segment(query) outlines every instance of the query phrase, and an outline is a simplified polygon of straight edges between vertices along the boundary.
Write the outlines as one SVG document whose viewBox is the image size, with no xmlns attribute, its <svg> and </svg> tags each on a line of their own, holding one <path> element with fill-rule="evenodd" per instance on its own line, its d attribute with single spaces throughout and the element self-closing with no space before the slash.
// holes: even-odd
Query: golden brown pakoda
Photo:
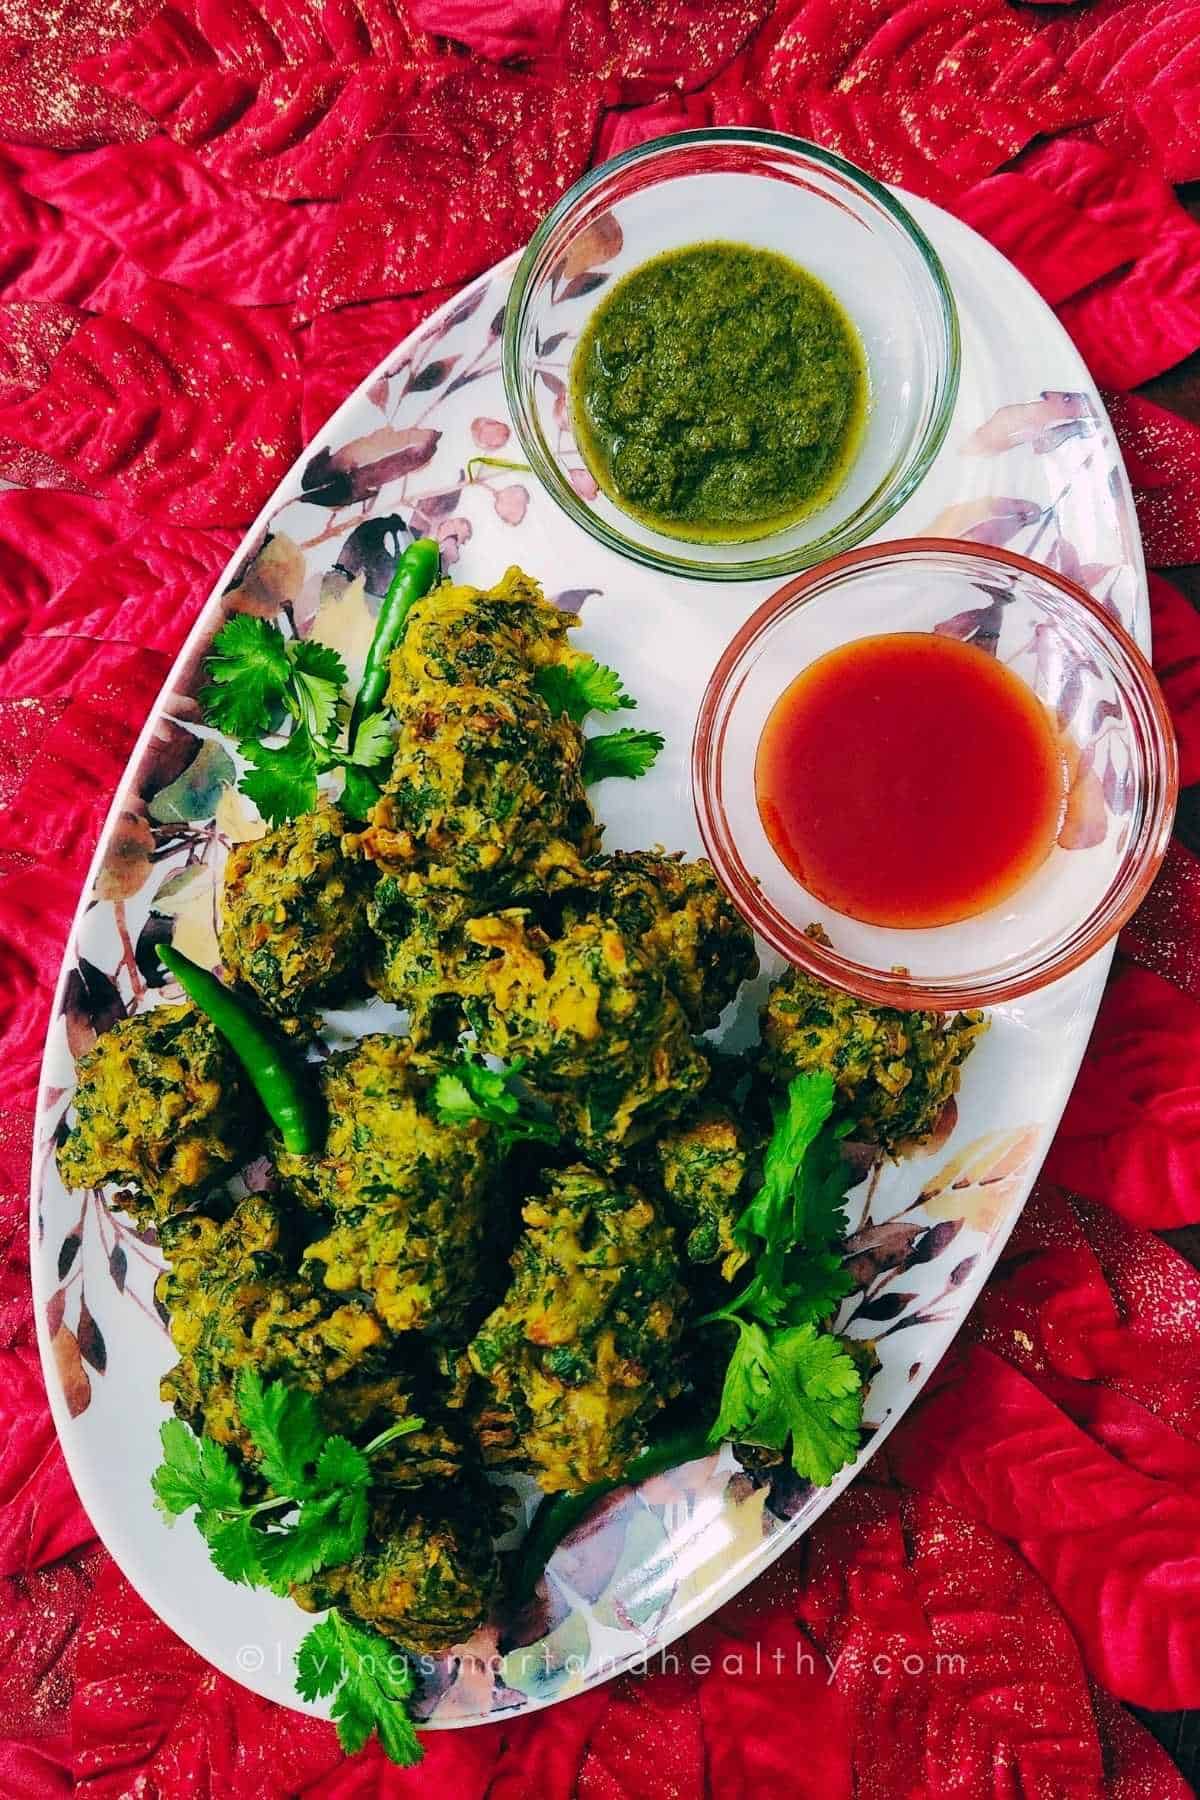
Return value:
<svg viewBox="0 0 1200 1800">
<path fill-rule="evenodd" d="M 515 696 L 501 689 L 445 687 L 415 694 L 399 715 L 394 760 L 366 829 L 348 841 L 387 874 L 421 876 L 423 885 L 486 897 L 560 885 L 581 875 L 581 858 L 596 849 L 597 835 L 580 775 L 584 744 L 578 728 L 565 716 L 555 720 L 535 692 Z"/>
<path fill-rule="evenodd" d="M 500 1564 L 493 1545 L 497 1508 L 487 1488 L 477 1482 L 457 1483 L 452 1487 L 429 1488 L 418 1498 L 396 1494 L 380 1497 L 373 1507 L 367 1545 L 353 1562 L 322 1571 L 307 1583 L 292 1589 L 293 1598 L 308 1611 L 339 1606 L 413 1655 L 436 1655 L 468 1639 L 486 1617 L 499 1586 Z"/>
<path fill-rule="evenodd" d="M 467 936 L 493 954 L 464 1000 L 464 1010 L 483 1051 L 505 1058 L 525 1057 L 527 1079 L 550 1103 L 561 1129 L 593 1160 L 612 1163 L 666 1119 L 676 1116 L 708 1080 L 708 1064 L 692 1042 L 682 1009 L 657 968 L 610 921 L 583 919 L 553 939 L 529 924 L 527 914 L 512 910 L 468 923 Z"/>
<path fill-rule="evenodd" d="M 345 822 L 339 810 L 324 800 L 314 810 L 279 824 L 260 839 L 234 847 L 227 861 L 222 895 L 221 956 L 230 978 L 248 988 L 273 1013 L 291 1021 L 305 1005 L 333 996 L 350 984 L 362 964 L 367 932 L 363 901 L 370 868 L 343 851 Z"/>
<path fill-rule="evenodd" d="M 784 1083 L 796 1074 L 826 1071 L 833 1076 L 839 1109 L 853 1114 L 856 1134 L 890 1152 L 921 1142 L 933 1132 L 947 1102 L 960 1086 L 961 1066 L 988 1025 L 981 1011 L 942 1014 L 930 1011 L 905 1011 L 874 1005 L 839 990 L 798 969 L 790 969 L 773 985 L 762 1013 L 762 1068 L 774 1079 Z"/>
<path fill-rule="evenodd" d="M 307 1205 L 331 1212 L 330 1228 L 306 1248 L 303 1260 L 313 1279 L 335 1293 L 365 1293 L 380 1321 L 392 1332 L 426 1332 L 443 1337 L 462 1336 L 481 1291 L 486 1292 L 485 1245 L 501 1206 L 492 1183 L 498 1161 L 490 1128 L 483 1124 L 442 1125 L 432 1111 L 431 1091 L 437 1070 L 416 1056 L 406 1040 L 377 1033 L 326 1060 L 319 1079 L 328 1117 L 327 1141 L 321 1154 L 302 1156 L 280 1149 L 275 1160 L 281 1179 Z"/>
<path fill-rule="evenodd" d="M 456 1473 L 462 1458 L 460 1435 L 448 1427 L 436 1404 L 432 1374 L 401 1360 L 372 1310 L 358 1299 L 339 1304 L 296 1271 L 297 1249 L 279 1201 L 262 1194 L 250 1194 L 225 1222 L 191 1214 L 171 1221 L 162 1234 L 169 1265 L 157 1281 L 156 1297 L 167 1313 L 178 1362 L 161 1380 L 161 1397 L 193 1428 L 238 1451 L 251 1465 L 257 1454 L 240 1420 L 234 1390 L 241 1369 L 254 1366 L 265 1380 L 278 1379 L 316 1394 L 328 1429 L 361 1440 L 408 1416 L 426 1420 L 423 1430 L 399 1437 L 375 1460 L 376 1479 L 405 1486 Z"/>
<path fill-rule="evenodd" d="M 671 1227 L 642 1192 L 576 1164 L 550 1177 L 544 1197 L 531 1199 L 524 1209 L 525 1228 L 512 1257 L 513 1280 L 502 1302 L 481 1325 L 469 1348 L 472 1363 L 490 1391 L 479 1423 L 484 1460 L 528 1463 L 546 1491 L 572 1491 L 619 1474 L 644 1444 L 648 1426 L 663 1404 L 679 1390 L 677 1351 L 687 1304 Z"/>
<path fill-rule="evenodd" d="M 160 1006 L 117 1022 L 79 1063 L 73 1122 L 57 1156 L 59 1172 L 68 1188 L 114 1184 L 127 1191 L 121 1203 L 142 1223 L 160 1220 L 198 1200 L 252 1154 L 263 1130 L 258 1102 L 236 1056 L 210 1021 L 190 1004 Z"/>
<path fill-rule="evenodd" d="M 759 966 L 753 935 L 731 903 L 708 861 L 654 851 L 635 851 L 596 856 L 587 865 L 592 887 L 569 898 L 563 915 L 567 923 L 597 915 L 613 921 L 624 935 L 660 971 L 682 1008 L 692 1031 L 712 1029 L 745 980 L 755 977 Z"/>
<path fill-rule="evenodd" d="M 513 565 L 495 586 L 483 590 L 462 584 L 444 583 L 416 603 L 409 613 L 401 643 L 391 658 L 387 702 L 395 711 L 403 711 L 413 695 L 427 691 L 432 684 L 528 692 L 539 670 L 553 663 L 569 669 L 586 658 L 568 642 L 568 632 L 579 625 L 578 616 L 546 602 L 538 582 Z"/>
</svg>

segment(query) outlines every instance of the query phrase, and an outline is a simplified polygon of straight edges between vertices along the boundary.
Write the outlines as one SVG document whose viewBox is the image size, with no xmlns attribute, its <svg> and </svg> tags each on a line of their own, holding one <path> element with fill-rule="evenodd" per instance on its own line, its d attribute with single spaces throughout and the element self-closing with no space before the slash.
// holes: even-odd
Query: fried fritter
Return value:
<svg viewBox="0 0 1200 1800">
<path fill-rule="evenodd" d="M 928 1011 L 907 1012 L 868 1003 L 793 968 L 773 985 L 762 1013 L 763 1069 L 781 1083 L 800 1073 L 829 1071 L 834 1079 L 839 1107 L 854 1117 L 856 1134 L 891 1153 L 931 1136 L 948 1100 L 959 1088 L 962 1064 L 988 1025 L 982 1012 L 945 1014 Z"/>
<path fill-rule="evenodd" d="M 539 669 L 551 663 L 569 667 L 585 658 L 568 643 L 567 632 L 579 624 L 578 617 L 545 601 L 539 584 L 514 565 L 490 590 L 445 582 L 416 603 L 409 614 L 401 642 L 391 659 L 387 704 L 402 712 L 413 694 L 426 692 L 432 684 L 528 691 Z"/>
<path fill-rule="evenodd" d="M 121 1202 L 141 1222 L 160 1220 L 193 1203 L 251 1155 L 263 1128 L 258 1103 L 236 1056 L 210 1021 L 190 1004 L 160 1006 L 116 1023 L 80 1062 L 74 1102 L 75 1120 L 56 1157 L 62 1179 L 69 1188 L 113 1184 L 133 1192 Z"/>
<path fill-rule="evenodd" d="M 378 1320 L 360 1300 L 339 1304 L 294 1271 L 295 1255 L 279 1204 L 264 1194 L 250 1194 L 225 1222 L 193 1215 L 171 1221 L 162 1239 L 170 1263 L 156 1284 L 156 1298 L 169 1314 L 171 1335 L 180 1360 L 162 1379 L 160 1394 L 193 1429 L 235 1449 L 251 1464 L 256 1454 L 237 1412 L 234 1387 L 242 1367 L 254 1366 L 266 1380 L 279 1379 L 317 1395 L 328 1430 L 360 1439 L 414 1413 L 427 1421 L 424 1430 L 397 1438 L 377 1460 L 376 1478 L 406 1486 L 455 1473 L 461 1461 L 460 1437 L 439 1420 L 424 1371 L 402 1366 Z"/>
<path fill-rule="evenodd" d="M 375 944 L 368 977 L 377 992 L 409 1012 L 409 1035 L 415 1043 L 452 1042 L 464 1024 L 463 1000 L 487 954 L 465 937 L 464 926 L 470 915 L 470 901 L 453 891 L 426 890 L 412 894 L 405 878 L 383 875 L 377 883 L 366 909 Z"/>
<path fill-rule="evenodd" d="M 379 1318 L 393 1332 L 425 1331 L 444 1337 L 463 1334 L 484 1282 L 484 1240 L 497 1223 L 491 1183 L 498 1162 L 490 1129 L 482 1124 L 442 1125 L 433 1114 L 429 1100 L 435 1072 L 402 1039 L 378 1033 L 329 1058 L 321 1067 L 321 1086 L 329 1118 L 324 1152 L 306 1157 L 279 1149 L 275 1160 L 281 1178 L 306 1205 L 330 1209 L 332 1227 L 304 1251 L 305 1264 L 333 1293 L 365 1292 Z"/>
<path fill-rule="evenodd" d="M 750 1123 L 718 1103 L 704 1100 L 658 1138 L 653 1148 L 668 1213 L 684 1236 L 684 1247 L 689 1260 L 703 1265 L 719 1261 L 724 1280 L 732 1280 L 747 1261 L 747 1253 L 734 1239 L 733 1228 L 756 1189 L 761 1171 L 762 1134 Z"/>
<path fill-rule="evenodd" d="M 480 1483 L 457 1484 L 452 1488 L 426 1490 L 417 1500 L 393 1494 L 374 1505 L 367 1545 L 352 1563 L 324 1570 L 307 1583 L 292 1590 L 293 1598 L 309 1612 L 337 1605 L 414 1655 L 436 1655 L 468 1639 L 486 1617 L 499 1586 L 500 1566 L 493 1544 L 497 1506 Z"/>
<path fill-rule="evenodd" d="M 611 920 L 660 972 L 683 1009 L 691 1030 L 699 1032 L 713 1028 L 743 982 L 756 976 L 759 965 L 753 937 L 716 878 L 712 865 L 706 859 L 686 860 L 680 854 L 640 851 L 597 856 L 588 863 L 593 888 L 569 899 L 563 915 L 568 923 L 597 914 Z"/>
<path fill-rule="evenodd" d="M 424 886 L 489 897 L 559 885 L 582 875 L 581 858 L 596 850 L 598 837 L 581 779 L 583 740 L 578 727 L 565 717 L 554 720 L 544 702 L 532 691 L 517 694 L 497 688 L 430 687 L 410 696 L 401 709 L 393 763 L 366 830 L 348 841 L 387 874 L 420 876 Z"/>
<path fill-rule="evenodd" d="M 504 1299 L 483 1323 L 469 1347 L 470 1360 L 491 1391 L 479 1424 L 485 1460 L 527 1462 L 546 1491 L 576 1491 L 592 1482 L 617 1476 L 644 1444 L 648 1425 L 664 1403 L 678 1391 L 677 1352 L 686 1304 L 671 1227 L 639 1190 L 609 1181 L 580 1164 L 551 1176 L 545 1197 L 528 1201 L 523 1214 L 526 1226 L 512 1258 L 513 1281 Z"/>
<path fill-rule="evenodd" d="M 664 1120 L 676 1116 L 708 1080 L 708 1065 L 690 1038 L 684 1013 L 658 970 L 608 921 L 583 919 L 554 940 L 529 925 L 525 913 L 510 911 L 468 923 L 467 936 L 494 953 L 463 1004 L 483 1050 L 508 1059 L 518 1054 L 527 1060 L 526 1078 L 548 1099 L 561 1128 L 593 1159 L 610 1163 Z"/>
<path fill-rule="evenodd" d="M 335 995 L 360 968 L 367 936 L 363 902 L 368 870 L 361 860 L 347 857 L 341 845 L 346 825 L 339 810 L 323 800 L 314 810 L 276 826 L 261 839 L 234 847 L 226 865 L 220 938 L 221 958 L 232 979 L 249 988 L 270 1011 L 291 1020 L 305 1003 Z"/>
</svg>

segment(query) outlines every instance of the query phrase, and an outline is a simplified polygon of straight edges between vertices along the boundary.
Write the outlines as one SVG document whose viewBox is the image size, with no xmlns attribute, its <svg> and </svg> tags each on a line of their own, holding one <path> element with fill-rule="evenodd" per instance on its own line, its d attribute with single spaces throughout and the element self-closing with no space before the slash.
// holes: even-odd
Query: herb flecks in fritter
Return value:
<svg viewBox="0 0 1200 1800">
<path fill-rule="evenodd" d="M 526 891 L 579 876 L 580 858 L 596 848 L 597 837 L 580 775 L 584 747 L 578 728 L 565 718 L 553 721 L 545 704 L 533 692 L 516 697 L 498 688 L 433 688 L 411 698 L 400 716 L 393 762 L 368 827 L 355 842 L 384 873 L 422 875 L 427 886 L 474 894 Z"/>
<path fill-rule="evenodd" d="M 486 1617 L 499 1584 L 499 1560 L 493 1546 L 497 1508 L 489 1490 L 480 1483 L 456 1484 L 452 1487 L 426 1489 L 419 1497 L 385 1496 L 374 1506 L 367 1545 L 351 1563 L 325 1570 L 292 1594 L 307 1611 L 340 1606 L 412 1654 L 433 1656 L 467 1640 Z"/>
<path fill-rule="evenodd" d="M 381 876 L 375 885 L 366 909 L 373 939 L 367 976 L 377 993 L 409 1012 L 409 1035 L 417 1045 L 432 1042 L 452 1043 L 464 1027 L 463 997 L 486 953 L 467 939 L 463 928 L 471 912 L 471 901 L 456 892 L 424 888 L 419 877 Z"/>
<path fill-rule="evenodd" d="M 423 1371 L 403 1366 L 378 1319 L 360 1299 L 341 1303 L 297 1272 L 298 1246 L 289 1240 L 285 1210 L 271 1197 L 254 1193 L 241 1202 L 227 1222 L 193 1215 L 173 1221 L 163 1236 L 169 1265 L 157 1282 L 156 1297 L 169 1313 L 171 1337 L 180 1361 L 162 1378 L 161 1395 L 194 1430 L 252 1459 L 254 1447 L 242 1424 L 236 1400 L 239 1372 L 252 1367 L 265 1379 L 280 1379 L 317 1396 L 327 1429 L 358 1438 L 382 1430 L 407 1415 L 425 1418 L 425 1428 L 381 1451 L 378 1478 L 408 1486 L 456 1472 L 462 1459 L 457 1435 L 436 1420 Z"/>
<path fill-rule="evenodd" d="M 617 1474 L 645 1442 L 647 1428 L 663 1404 L 678 1391 L 677 1351 L 686 1305 L 671 1228 L 645 1196 L 577 1164 L 551 1177 L 545 1197 L 531 1200 L 524 1209 L 525 1229 L 512 1258 L 513 1280 L 506 1297 L 481 1326 L 470 1346 L 471 1361 L 492 1392 L 480 1424 L 494 1460 L 526 1460 L 546 1491 L 570 1491 Z"/>
<path fill-rule="evenodd" d="M 399 722 L 393 764 L 367 829 L 352 842 L 386 874 L 418 877 L 422 885 L 492 901 L 563 884 L 579 875 L 581 859 L 597 849 L 598 837 L 580 775 L 585 747 L 578 724 L 566 713 L 555 713 L 537 689 L 538 672 L 559 664 L 568 670 L 583 659 L 565 640 L 574 618 L 543 601 L 537 584 L 514 569 L 490 592 L 446 584 L 415 604 L 393 660 L 387 698 Z"/>
<path fill-rule="evenodd" d="M 222 899 L 221 956 L 230 977 L 250 989 L 271 1012 L 289 1019 L 316 1000 L 332 997 L 359 971 L 367 933 L 364 911 L 365 870 L 361 861 L 347 857 L 341 844 L 346 825 L 339 810 L 324 801 L 313 810 L 276 827 L 260 839 L 235 847 L 227 861 Z"/>
<path fill-rule="evenodd" d="M 115 1024 L 80 1062 L 74 1101 L 74 1122 L 58 1153 L 58 1169 L 67 1188 L 114 1184 L 131 1192 L 122 1203 L 140 1221 L 160 1220 L 193 1203 L 251 1154 L 262 1129 L 258 1105 L 237 1058 L 213 1024 L 190 1004 L 159 1006 Z"/>
<path fill-rule="evenodd" d="M 708 1064 L 692 1041 L 682 1009 L 658 969 L 609 921 L 585 918 L 552 939 L 528 924 L 525 914 L 512 911 L 471 922 L 467 935 L 494 953 L 464 1008 L 483 1051 L 505 1058 L 523 1057 L 527 1080 L 549 1101 L 561 1130 L 594 1160 L 612 1163 L 662 1121 L 676 1116 L 708 1080 Z"/>
<path fill-rule="evenodd" d="M 567 633 L 579 624 L 578 616 L 546 602 L 538 582 L 513 565 L 493 588 L 481 590 L 467 585 L 446 583 L 416 603 L 408 617 L 403 638 L 392 658 L 387 702 L 401 714 L 415 695 L 427 692 L 431 684 L 528 692 L 537 682 L 540 670 L 561 667 L 567 674 L 591 659 L 570 644 Z"/>
<path fill-rule="evenodd" d="M 598 856 L 588 864 L 594 887 L 567 901 L 567 920 L 598 915 L 611 919 L 659 971 L 682 1007 L 692 1030 L 699 1032 L 713 1028 L 746 979 L 752 979 L 759 967 L 753 936 L 720 885 L 709 861 L 655 851 L 634 851 Z"/>
<path fill-rule="evenodd" d="M 481 1122 L 447 1126 L 439 1121 L 431 1099 L 435 1076 L 402 1039 L 378 1033 L 327 1059 L 320 1072 L 329 1125 L 324 1152 L 308 1158 L 281 1152 L 276 1159 L 281 1178 L 307 1205 L 330 1210 L 332 1226 L 305 1251 L 306 1267 L 334 1293 L 365 1292 L 380 1320 L 393 1332 L 425 1331 L 445 1338 L 460 1333 L 485 1284 L 484 1258 L 497 1154 L 492 1132 Z"/>
<path fill-rule="evenodd" d="M 854 1120 L 854 1134 L 892 1153 L 928 1138 L 936 1128 L 946 1104 L 959 1088 L 962 1065 L 988 1024 L 980 1011 L 949 1015 L 928 1011 L 903 1011 L 862 1001 L 794 968 L 774 984 L 762 1013 L 763 1069 L 781 1084 L 800 1074 L 830 1072 L 834 1081 L 837 1112 Z"/>
<path fill-rule="evenodd" d="M 702 1264 L 719 1262 L 723 1278 L 731 1281 L 748 1260 L 748 1251 L 735 1240 L 734 1228 L 756 1186 L 761 1160 L 761 1134 L 719 1103 L 705 1101 L 660 1136 L 654 1146 L 659 1178 L 669 1213 L 680 1230 L 689 1260 Z"/>
</svg>

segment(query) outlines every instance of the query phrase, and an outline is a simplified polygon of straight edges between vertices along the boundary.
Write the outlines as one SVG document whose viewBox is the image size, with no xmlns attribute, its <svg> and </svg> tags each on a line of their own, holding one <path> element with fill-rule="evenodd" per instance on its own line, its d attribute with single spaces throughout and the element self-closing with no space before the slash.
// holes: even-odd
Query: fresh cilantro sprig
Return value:
<svg viewBox="0 0 1200 1800">
<path fill-rule="evenodd" d="M 496 1130 L 502 1152 L 507 1150 L 517 1141 L 530 1141 L 557 1144 L 560 1134 L 553 1122 L 532 1112 L 520 1094 L 513 1091 L 511 1083 L 524 1065 L 522 1059 L 514 1058 L 505 1071 L 497 1071 L 469 1056 L 460 1057 L 454 1067 L 440 1075 L 433 1090 L 433 1103 L 438 1119 L 445 1124 L 461 1124 L 474 1120 L 484 1120 Z"/>
<path fill-rule="evenodd" d="M 664 738 L 657 732 L 624 727 L 586 739 L 581 770 L 583 783 L 589 786 L 613 776 L 637 779 L 649 770 L 664 747 Z"/>
<path fill-rule="evenodd" d="M 336 1612 L 331 1612 L 308 1632 L 296 1652 L 296 1688 L 302 1698 L 311 1701 L 333 1695 L 332 1713 L 341 1747 L 351 1756 L 361 1749 L 375 1731 L 384 1751 L 392 1762 L 407 1767 L 422 1761 L 423 1749 L 406 1707 L 414 1686 L 410 1663 L 383 1639 L 351 1623 Z"/>
<path fill-rule="evenodd" d="M 772 1325 L 785 1315 L 794 1323 L 828 1316 L 852 1286 L 836 1248 L 848 1231 L 845 1211 L 846 1173 L 839 1142 L 846 1128 L 829 1126 L 834 1102 L 834 1083 L 828 1071 L 795 1077 L 775 1113 L 773 1130 L 766 1149 L 760 1186 L 734 1226 L 734 1238 L 753 1258 L 753 1275 L 736 1298 L 737 1309 Z"/>
<path fill-rule="evenodd" d="M 360 726 L 351 749 L 340 743 L 345 709 L 341 696 L 348 677 L 339 653 L 314 639 L 285 638 L 277 626 L 256 616 L 235 613 L 216 636 L 206 666 L 209 679 L 198 697 L 207 722 L 238 740 L 240 752 L 251 767 L 238 785 L 271 825 L 310 810 L 316 804 L 318 775 L 337 767 L 347 773 L 343 803 L 354 816 L 362 817 L 380 793 L 371 771 L 390 753 L 390 732 L 383 714 L 373 715 Z M 281 736 L 285 722 L 290 727 L 280 743 L 267 741 Z"/>
<path fill-rule="evenodd" d="M 793 1078 L 776 1113 L 759 1187 L 734 1226 L 734 1237 L 752 1256 L 748 1280 L 725 1306 L 705 1316 L 700 1324 L 734 1328 L 736 1335 L 725 1374 L 719 1411 L 709 1436 L 714 1444 L 728 1438 L 782 1451 L 790 1447 L 791 1465 L 801 1477 L 825 1486 L 856 1451 L 862 1410 L 862 1379 L 851 1352 L 823 1326 L 852 1285 L 838 1248 L 848 1229 L 843 1202 L 849 1181 L 839 1142 L 845 1129 L 830 1124 L 834 1101 L 833 1078 L 826 1072 Z"/>
<path fill-rule="evenodd" d="M 272 1493 L 257 1502 L 247 1502 L 241 1471 L 224 1446 L 172 1418 L 161 1427 L 163 1460 L 151 1479 L 158 1508 L 170 1522 L 192 1509 L 215 1566 L 229 1580 L 282 1593 L 323 1569 L 349 1561 L 363 1550 L 372 1458 L 393 1440 L 422 1428 L 421 1418 L 402 1418 L 360 1449 L 343 1436 L 326 1434 L 314 1395 L 277 1381 L 264 1383 L 258 1371 L 248 1366 L 238 1377 L 234 1395 L 240 1418 L 258 1454 L 258 1470 Z M 296 1655 L 296 1689 L 308 1700 L 334 1695 L 332 1711 L 342 1746 L 352 1755 L 376 1731 L 390 1760 L 405 1766 L 420 1762 L 423 1752 L 406 1705 L 412 1690 L 412 1670 L 391 1644 L 331 1612 L 306 1635 Z"/>
<path fill-rule="evenodd" d="M 636 700 L 626 692 L 618 671 L 587 656 L 570 667 L 559 664 L 544 665 L 535 675 L 535 686 L 555 719 L 566 716 L 579 725 L 593 712 L 611 713 L 636 707 Z M 585 786 L 612 777 L 638 778 L 649 770 L 664 746 L 664 738 L 656 732 L 624 727 L 586 739 L 581 772 Z"/>
<path fill-rule="evenodd" d="M 271 1493 L 260 1501 L 247 1501 L 242 1474 L 223 1444 L 197 1435 L 180 1419 L 165 1420 L 160 1435 L 164 1459 L 152 1477 L 157 1507 L 170 1522 L 194 1507 L 197 1526 L 219 1571 L 233 1582 L 265 1586 L 280 1594 L 326 1567 L 349 1561 L 361 1551 L 366 1537 L 370 1459 L 387 1444 L 422 1427 L 422 1419 L 400 1419 L 361 1450 L 344 1437 L 326 1433 L 314 1395 L 277 1381 L 264 1384 L 258 1370 L 246 1367 L 239 1375 L 234 1395 L 240 1418 L 259 1456 L 259 1469 Z"/>
<path fill-rule="evenodd" d="M 835 1336 L 809 1323 L 774 1330 L 732 1314 L 738 1336 L 725 1377 L 719 1414 L 710 1434 L 713 1443 L 728 1439 L 783 1450 L 790 1440 L 792 1465 L 796 1472 L 817 1485 L 826 1486 L 857 1451 L 862 1411 L 861 1375 L 853 1360 Z"/>
<path fill-rule="evenodd" d="M 592 712 L 610 713 L 636 707 L 636 701 L 625 692 L 620 675 L 616 670 L 587 656 L 570 667 L 559 664 L 544 665 L 536 671 L 534 684 L 555 719 L 565 715 L 578 725 Z"/>
</svg>

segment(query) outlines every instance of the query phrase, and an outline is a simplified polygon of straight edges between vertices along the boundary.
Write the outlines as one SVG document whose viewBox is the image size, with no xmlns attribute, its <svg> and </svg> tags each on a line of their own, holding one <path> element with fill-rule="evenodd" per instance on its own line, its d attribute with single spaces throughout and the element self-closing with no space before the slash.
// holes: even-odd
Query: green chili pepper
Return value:
<svg viewBox="0 0 1200 1800">
<path fill-rule="evenodd" d="M 310 1154 L 320 1146 L 320 1116 L 315 1097 L 277 1036 L 233 990 L 168 944 L 158 946 L 159 959 L 176 978 L 187 995 L 212 1022 L 238 1056 L 267 1113 L 279 1131 L 287 1150 L 297 1154 Z"/>
<path fill-rule="evenodd" d="M 409 610 L 432 586 L 440 567 L 439 545 L 430 538 L 419 538 L 409 545 L 400 558 L 379 610 L 371 643 L 351 715 L 348 740 L 352 749 L 360 724 L 379 709 L 387 687 L 389 658 L 400 639 Z"/>
<path fill-rule="evenodd" d="M 691 1427 L 670 1434 L 638 1454 L 618 1478 L 594 1483 L 576 1493 L 543 1498 L 531 1522 L 529 1530 L 514 1556 L 509 1575 L 509 1602 L 515 1613 L 528 1601 L 557 1546 L 604 1496 L 620 1487 L 641 1481 L 709 1454 L 715 1448 L 706 1429 Z"/>
</svg>

